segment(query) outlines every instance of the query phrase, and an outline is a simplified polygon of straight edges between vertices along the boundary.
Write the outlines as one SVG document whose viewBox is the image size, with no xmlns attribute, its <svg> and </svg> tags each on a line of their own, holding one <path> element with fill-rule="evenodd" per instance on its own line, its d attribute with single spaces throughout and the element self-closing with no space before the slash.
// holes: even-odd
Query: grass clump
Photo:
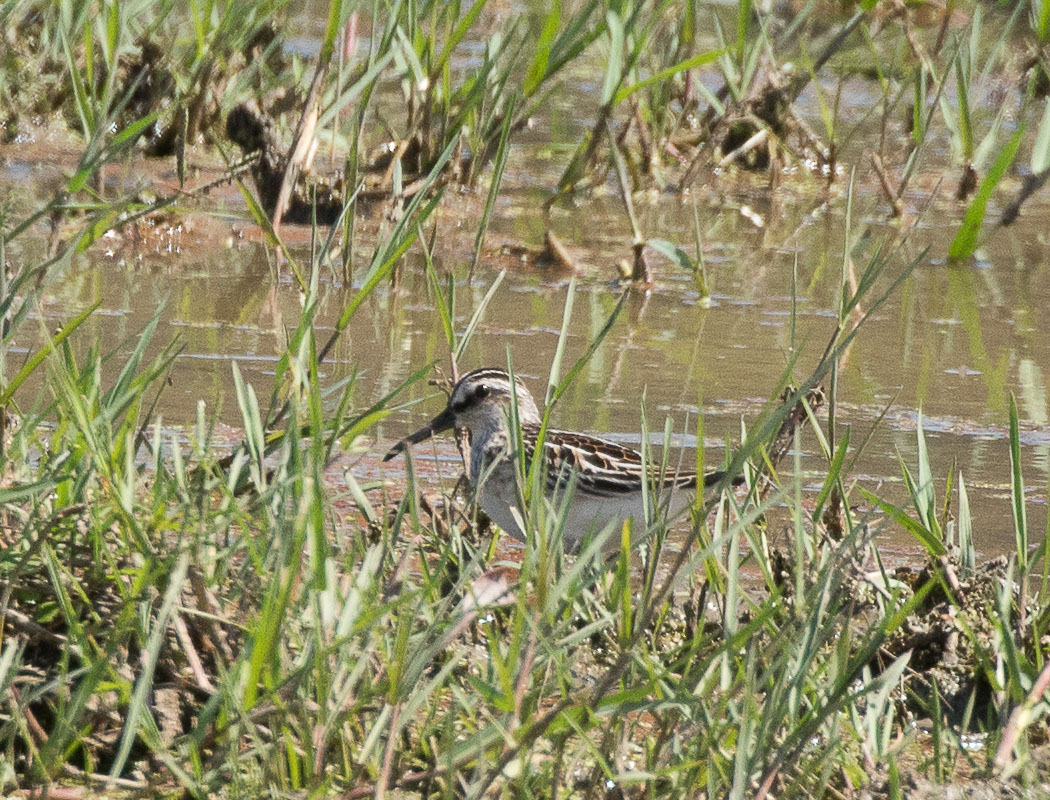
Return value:
<svg viewBox="0 0 1050 800">
<path fill-rule="evenodd" d="M 5 113 L 4 136 L 11 142 L 20 135 L 26 120 L 60 114 L 88 140 L 115 120 L 119 128 L 146 118 L 150 124 L 142 130 L 148 153 L 155 156 L 177 155 L 184 162 L 186 146 L 217 141 L 230 98 L 263 86 L 269 87 L 292 71 L 292 62 L 284 56 L 276 32 L 286 2 L 191 3 L 186 6 L 121 1 L 104 4 L 101 11 L 89 2 L 40 3 L 33 0 L 20 0 L 5 5 L 2 13 L 9 44 L 3 92 Z"/>
<path fill-rule="evenodd" d="M 525 464 L 529 540 L 512 564 L 495 560 L 498 544 L 455 498 L 422 495 L 410 461 L 403 491 L 330 470 L 338 452 L 364 453 L 405 385 L 376 401 L 361 375 L 322 387 L 322 365 L 357 310 L 419 243 L 448 349 L 461 360 L 494 286 L 460 333 L 453 276 L 444 286 L 425 233 L 451 180 L 471 186 L 494 158 L 496 176 L 473 240 L 480 251 L 511 140 L 588 47 L 604 47 L 605 67 L 594 128 L 575 145 L 550 201 L 599 183 L 613 165 L 635 237 L 637 279 L 645 245 L 704 275 L 698 211 L 695 259 L 673 243 L 644 237 L 630 196 L 648 181 L 668 187 L 668 153 L 689 177 L 709 157 L 725 167 L 781 138 L 798 94 L 869 19 L 860 10 L 835 24 L 807 74 L 762 66 L 813 11 L 779 34 L 766 14 L 741 2 L 731 26 L 715 25 L 716 46 L 697 51 L 701 7 L 691 2 L 679 27 L 671 3 L 561 6 L 480 37 L 488 4 L 397 3 L 384 22 L 374 17 L 369 51 L 355 67 L 318 65 L 314 81 L 264 33 L 283 5 L 189 5 L 193 39 L 175 34 L 174 7 L 113 2 L 93 16 L 91 4 L 19 2 L 1 12 L 33 46 L 28 64 L 70 82 L 61 106 L 83 135 L 83 156 L 51 200 L 20 218 L 0 220 L 0 307 L 5 357 L 48 282 L 106 231 L 144 209 L 135 199 L 106 200 L 101 167 L 126 158 L 142 137 L 186 143 L 252 94 L 261 127 L 291 133 L 294 144 L 263 147 L 248 209 L 294 275 L 303 313 L 286 335 L 268 399 L 230 368 L 244 439 L 220 448 L 210 410 L 202 406 L 190 431 L 172 431 L 156 416 L 178 345 L 154 344 L 156 320 L 127 351 L 77 350 L 87 310 L 40 340 L 17 372 L 6 357 L 0 393 L 0 789 L 210 796 L 563 795 L 746 797 L 904 796 L 907 781 L 977 775 L 1008 791 L 1034 791 L 1046 770 L 1032 750 L 1046 736 L 1046 545 L 1030 551 L 1015 410 L 1010 434 L 1016 553 L 992 564 L 977 564 L 965 484 L 951 472 L 941 500 L 920 427 L 917 466 L 901 468 L 911 505 L 906 508 L 854 489 L 846 466 L 851 440 L 835 423 L 836 372 L 851 343 L 909 271 L 891 279 L 881 250 L 856 277 L 862 246 L 844 255 L 836 336 L 800 391 L 766 409 L 728 458 L 728 470 L 749 475 L 748 488 L 699 502 L 676 540 L 658 513 L 643 530 L 604 534 L 643 539 L 640 571 L 628 551 L 607 563 L 599 540 L 571 559 L 559 547 L 559 514 L 543 502 L 541 469 Z M 344 135 L 343 186 L 327 232 L 313 225 L 309 257 L 293 252 L 280 239 L 280 197 L 305 161 L 297 144 Z M 800 396 L 827 378 L 833 387 L 828 431 L 817 436 L 826 460 L 815 508 L 804 502 L 802 471 L 778 481 L 765 450 Z M 358 202 L 375 188 L 390 204 L 367 258 L 327 340 L 316 323 L 321 272 L 340 244 L 350 267 Z M 940 103 L 947 73 L 973 81 L 977 36 L 944 69 L 909 72 L 919 126 L 904 171 L 912 169 L 936 110 L 956 121 L 959 164 L 982 165 L 968 109 Z M 171 104 L 135 105 L 145 77 L 133 59 L 163 35 L 172 37 Z M 908 529 L 925 555 L 920 569 L 898 571 L 883 564 L 875 539 L 889 523 Z M 381 161 L 366 158 L 365 123 L 391 120 L 378 88 L 393 75 L 404 116 L 387 126 L 394 146 Z M 354 10 L 333 2 L 321 45 L 328 58 L 353 37 Z M 570 287 L 543 422 L 585 360 L 560 375 L 572 305 Z M 21 243 L 44 220 L 77 223 L 64 241 L 57 233 L 38 262 Z M 1017 153 L 1016 146 L 997 161 L 973 200 L 984 204 Z M 275 82 L 291 75 L 297 123 L 282 119 Z M 701 89 L 695 69 L 717 62 L 725 88 Z M 485 45 L 466 69 L 453 58 L 469 35 Z M 883 75 L 887 110 L 907 93 Z M 316 192 L 297 207 L 313 223 L 319 220 Z M 226 84 L 215 76 L 238 57 L 246 66 Z M 832 103 L 824 105 L 827 138 L 837 137 Z M 23 399 L 31 378 L 44 376 L 36 399 Z M 1031 160 L 1045 172 L 1046 135 Z M 354 101 L 349 136 L 338 124 Z M 26 101 L 6 82 L 11 108 Z"/>
<path fill-rule="evenodd" d="M 1043 728 L 1042 705 L 1028 693 L 1039 673 L 1044 597 L 1024 592 L 1036 558 L 982 570 L 973 566 L 964 493 L 960 493 L 958 531 L 948 532 L 921 437 L 913 514 L 881 504 L 929 549 L 929 565 L 922 575 L 884 569 L 874 542 L 880 520 L 856 514 L 849 494 L 841 456 L 830 453 L 818 510 L 802 504 L 801 474 L 781 486 L 755 476 L 744 494 L 723 493 L 694 515 L 687 538 L 672 548 L 659 514 L 647 526 L 641 579 L 626 551 L 612 564 L 603 559 L 600 539 L 572 560 L 558 546 L 559 519 L 533 490 L 527 515 L 531 533 L 519 563 L 491 563 L 492 545 L 446 496 L 443 509 L 418 494 L 410 470 L 402 499 L 384 499 L 350 472 L 334 484 L 328 469 L 337 446 L 357 452 L 398 392 L 367 408 L 358 403 L 359 377 L 325 391 L 317 377 L 326 346 L 314 332 L 318 267 L 335 234 L 304 273 L 304 312 L 278 367 L 269 413 L 232 368 L 245 439 L 220 457 L 205 407 L 192 430 L 176 436 L 153 415 L 175 351 L 170 347 L 147 359 L 154 329 L 147 329 L 117 371 L 109 354 L 74 354 L 71 331 L 47 346 L 36 367 L 50 371 L 48 385 L 4 443 L 3 645 L 0 649 L 2 779 L 6 789 L 62 785 L 90 791 L 242 796 L 264 792 L 370 795 L 391 792 L 454 795 L 616 792 L 657 796 L 857 796 L 866 790 L 892 794 L 904 774 L 948 779 L 964 764 L 976 772 L 1026 771 L 1028 738 Z M 880 282 L 877 256 L 852 294 L 843 293 L 842 326 L 807 386 L 830 370 L 859 332 L 849 313 Z M 761 452 L 794 404 L 790 397 L 755 420 L 728 469 L 765 461 Z M 386 276 L 408 223 L 376 250 L 363 293 Z M 980 764 L 964 744 L 974 731 L 1006 754 Z M 555 403 L 583 361 L 560 374 L 560 356 L 553 367 L 549 398 Z M 449 349 L 462 354 L 476 323 L 460 338 L 446 310 Z M 932 741 L 913 732 L 906 722 L 922 714 L 932 720 Z M 899 280 L 863 304 L 874 314 Z M 415 203 L 412 216 L 424 220 L 433 205 Z M 1025 708 L 1006 736 L 1004 723 L 1017 708 Z"/>
</svg>

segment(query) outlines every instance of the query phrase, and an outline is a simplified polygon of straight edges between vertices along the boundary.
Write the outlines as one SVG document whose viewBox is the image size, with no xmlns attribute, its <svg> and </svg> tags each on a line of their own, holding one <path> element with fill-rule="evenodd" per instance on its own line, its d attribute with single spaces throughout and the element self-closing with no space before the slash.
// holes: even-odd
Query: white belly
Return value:
<svg viewBox="0 0 1050 800">
<path fill-rule="evenodd" d="M 489 480 L 484 482 L 478 497 L 478 504 L 488 517 L 504 531 L 520 541 L 524 541 L 525 537 L 524 532 L 519 524 L 516 514 L 520 515 L 519 505 L 516 490 L 513 484 L 495 480 Z"/>
<path fill-rule="evenodd" d="M 572 497 L 552 505 L 552 518 L 557 520 L 560 513 L 566 513 L 566 522 L 563 536 L 564 546 L 567 552 L 577 552 L 585 541 L 604 532 L 610 527 L 602 549 L 606 552 L 616 552 L 621 549 L 623 524 L 628 519 L 632 520 L 632 546 L 639 544 L 644 538 L 646 531 L 646 518 L 641 492 L 622 497 L 597 497 L 585 496 L 578 490 Z M 693 494 L 685 490 L 673 492 L 667 512 L 668 517 L 674 517 L 692 502 Z M 657 499 L 650 498 L 650 504 Z"/>
<path fill-rule="evenodd" d="M 634 493 L 621 497 L 593 497 L 577 491 L 570 496 L 546 500 L 546 524 L 552 533 L 562 513 L 566 514 L 562 545 L 567 552 L 577 552 L 585 540 L 606 530 L 607 526 L 612 526 L 603 548 L 607 553 L 620 550 L 622 525 L 626 519 L 632 519 L 633 541 L 639 543 L 645 531 L 645 517 L 641 493 Z M 512 481 L 493 479 L 484 481 L 478 499 L 479 505 L 498 526 L 518 540 L 525 540 L 524 532 L 518 521 L 523 516 L 520 512 L 516 490 Z M 671 495 L 668 516 L 674 517 L 692 502 L 693 492 L 682 490 Z"/>
</svg>

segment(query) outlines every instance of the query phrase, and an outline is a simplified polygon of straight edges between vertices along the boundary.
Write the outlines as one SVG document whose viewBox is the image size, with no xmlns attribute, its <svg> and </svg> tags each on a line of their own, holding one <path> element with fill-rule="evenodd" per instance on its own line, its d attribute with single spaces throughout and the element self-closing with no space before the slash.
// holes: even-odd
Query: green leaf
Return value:
<svg viewBox="0 0 1050 800">
<path fill-rule="evenodd" d="M 432 259 L 428 252 L 425 258 L 425 266 L 427 278 L 435 297 L 436 304 L 446 341 L 447 346 L 451 349 L 455 348 L 456 340 L 450 304 L 454 298 L 453 291 L 455 286 L 450 279 L 449 284 L 449 294 L 447 300 L 442 288 L 441 282 L 434 268 Z"/>
<path fill-rule="evenodd" d="M 51 492 L 60 481 L 65 480 L 64 476 L 56 476 L 31 483 L 12 485 L 0 490 L 0 505 L 14 503 L 21 503 L 42 492 Z"/>
<path fill-rule="evenodd" d="M 155 721 L 151 717 L 149 698 L 154 687 L 154 674 L 160 659 L 160 652 L 168 634 L 168 621 L 183 590 L 189 568 L 189 555 L 182 553 L 168 578 L 168 587 L 146 643 L 140 654 L 139 672 L 129 704 L 118 750 L 110 771 L 110 778 L 116 778 L 121 774 L 141 727 L 146 727 L 147 744 L 156 744 L 147 740 L 157 738 Z"/>
<path fill-rule="evenodd" d="M 666 240 L 660 239 L 648 239 L 645 244 L 667 258 L 671 261 L 684 269 L 691 271 L 695 271 L 696 265 L 689 256 L 682 248 L 675 244 Z"/>
<path fill-rule="evenodd" d="M 625 34 L 622 17 L 611 9 L 606 15 L 607 25 L 609 33 L 609 52 L 601 95 L 601 102 L 604 107 L 610 105 L 622 80 L 622 67 L 624 38 Z"/>
<path fill-rule="evenodd" d="M 117 207 L 105 211 L 93 220 L 82 232 L 76 243 L 75 252 L 80 253 L 84 252 L 110 229 L 116 227 L 125 209 Z"/>
<path fill-rule="evenodd" d="M 812 518 L 815 522 L 819 520 L 825 504 L 833 489 L 840 479 L 845 458 L 849 450 L 850 434 L 850 429 L 846 428 L 838 445 L 835 453 L 827 470 L 827 476 L 815 502 Z"/>
<path fill-rule="evenodd" d="M 648 77 L 629 86 L 621 88 L 614 98 L 614 104 L 618 104 L 636 92 L 650 85 L 664 80 L 681 72 L 711 63 L 716 60 L 724 54 L 724 48 L 705 52 L 684 60 L 672 66 L 663 69 Z"/>
<path fill-rule="evenodd" d="M 907 514 L 905 510 L 882 499 L 862 487 L 857 487 L 863 496 L 915 537 L 928 553 L 935 557 L 943 556 L 946 551 L 944 545 L 933 533 Z"/>
<path fill-rule="evenodd" d="M 962 472 L 960 470 L 958 485 L 958 515 L 957 528 L 958 534 L 957 539 L 960 552 L 960 561 L 964 576 L 972 575 L 976 563 L 972 531 L 973 527 L 969 501 Z"/>
<path fill-rule="evenodd" d="M 134 141 L 139 135 L 157 119 L 159 111 L 154 111 L 139 119 L 129 124 L 112 138 L 109 150 L 116 150 L 126 143 Z"/>
<path fill-rule="evenodd" d="M 1033 147 L 1030 167 L 1033 173 L 1039 174 L 1050 168 L 1050 99 L 1045 106 L 1043 117 Z M 1050 7 L 1050 1 L 1045 4 Z"/>
<path fill-rule="evenodd" d="M 454 49 L 468 32 L 487 3 L 487 0 L 476 0 L 454 29 L 447 39 L 443 48 L 438 58 L 434 63 L 431 69 L 431 79 L 435 79 L 441 72 L 449 60 Z"/>
<path fill-rule="evenodd" d="M 269 246 L 276 250 L 280 250 L 286 258 L 293 273 L 296 277 L 301 290 L 306 292 L 307 288 L 297 262 L 274 229 L 270 217 L 262 207 L 255 196 L 243 181 L 238 178 L 237 185 L 253 220 L 262 230 Z"/>
<path fill-rule="evenodd" d="M 335 49 L 335 45 L 339 32 L 342 27 L 343 5 L 342 0 L 332 0 L 329 4 L 329 13 L 319 55 L 319 62 L 324 63 L 331 60 Z"/>
<path fill-rule="evenodd" d="M 325 128 L 330 125 L 343 108 L 355 100 L 376 80 L 394 57 L 394 51 L 387 51 L 380 56 L 367 72 L 341 93 L 337 99 L 328 106 L 320 116 L 316 125 L 317 130 Z"/>
<path fill-rule="evenodd" d="M 506 270 L 502 270 L 496 277 L 472 315 L 459 341 L 455 354 L 457 361 L 461 358 L 488 306 L 506 274 Z"/>
<path fill-rule="evenodd" d="M 515 117 L 515 111 L 518 100 L 518 94 L 511 94 L 504 112 L 504 118 L 492 171 L 489 189 L 486 198 L 485 206 L 477 230 L 474 242 L 474 251 L 471 264 L 471 274 L 476 266 L 482 255 L 485 238 L 501 185 L 509 152 L 509 143 L 511 131 Z"/>
<path fill-rule="evenodd" d="M 963 220 L 963 224 L 953 240 L 949 250 L 949 258 L 954 261 L 971 257 L 976 249 L 978 236 L 985 216 L 987 204 L 996 186 L 1006 173 L 1015 158 L 1025 130 L 1023 126 L 1017 130 L 993 165 L 988 174 L 979 186 Z"/>
<path fill-rule="evenodd" d="M 1013 519 L 1015 531 L 1015 540 L 1016 554 L 1023 581 L 1027 577 L 1028 555 L 1028 544 L 1027 523 L 1023 481 L 1021 469 L 1018 416 L 1015 398 L 1011 393 L 1009 421 L 1009 437 L 1011 464 L 1011 492 Z"/>
<path fill-rule="evenodd" d="M 915 68 L 914 81 L 914 94 L 912 108 L 912 121 L 913 141 L 916 146 L 921 146 L 924 142 L 926 134 L 926 116 L 925 111 L 927 104 L 926 68 L 921 61 Z M 945 116 L 946 121 L 950 119 L 950 115 Z"/>
<path fill-rule="evenodd" d="M 9 404 L 14 394 L 22 384 L 37 368 L 44 359 L 75 330 L 98 308 L 102 301 L 101 300 L 86 309 L 66 325 L 25 363 L 22 368 L 11 382 L 0 394 L 0 408 Z"/>
<path fill-rule="evenodd" d="M 973 141 L 972 122 L 969 101 L 969 70 L 965 68 L 963 55 L 960 51 L 956 56 L 955 63 L 957 86 L 957 99 L 959 111 L 958 119 L 961 154 L 966 161 L 972 160 L 973 154 Z"/>
<path fill-rule="evenodd" d="M 744 46 L 747 38 L 747 29 L 751 16 L 752 4 L 751 0 L 738 0 L 737 31 L 737 36 L 736 47 L 740 55 L 743 55 Z"/>
<path fill-rule="evenodd" d="M 572 275 L 567 288 L 563 310 L 563 319 L 550 369 L 545 397 L 545 402 L 549 402 L 552 394 L 557 384 L 569 331 L 576 290 L 576 276 Z"/>
<path fill-rule="evenodd" d="M 561 5 L 560 0 L 554 0 L 544 22 L 535 50 L 535 54 L 525 77 L 522 90 L 527 98 L 537 90 L 547 76 L 551 50 L 557 33 L 561 17 Z"/>
</svg>

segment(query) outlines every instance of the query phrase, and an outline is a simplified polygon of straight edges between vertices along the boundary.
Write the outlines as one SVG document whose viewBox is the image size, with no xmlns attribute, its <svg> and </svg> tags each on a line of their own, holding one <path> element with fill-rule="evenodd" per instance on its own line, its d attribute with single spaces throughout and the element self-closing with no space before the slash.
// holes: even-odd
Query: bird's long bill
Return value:
<svg viewBox="0 0 1050 800">
<path fill-rule="evenodd" d="M 436 434 L 451 429 L 454 425 L 454 415 L 451 409 L 447 408 L 422 428 L 406 437 L 393 446 L 383 459 L 385 463 L 403 451 L 410 445 L 424 441 Z"/>
</svg>

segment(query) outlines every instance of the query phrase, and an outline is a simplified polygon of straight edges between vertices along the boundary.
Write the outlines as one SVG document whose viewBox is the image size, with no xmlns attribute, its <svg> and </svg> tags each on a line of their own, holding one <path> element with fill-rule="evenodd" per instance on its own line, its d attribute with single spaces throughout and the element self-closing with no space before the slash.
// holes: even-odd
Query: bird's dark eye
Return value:
<svg viewBox="0 0 1050 800">
<path fill-rule="evenodd" d="M 488 396 L 490 392 L 489 387 L 483 384 L 479 384 L 475 390 L 475 397 L 478 399 L 482 399 Z"/>
</svg>

